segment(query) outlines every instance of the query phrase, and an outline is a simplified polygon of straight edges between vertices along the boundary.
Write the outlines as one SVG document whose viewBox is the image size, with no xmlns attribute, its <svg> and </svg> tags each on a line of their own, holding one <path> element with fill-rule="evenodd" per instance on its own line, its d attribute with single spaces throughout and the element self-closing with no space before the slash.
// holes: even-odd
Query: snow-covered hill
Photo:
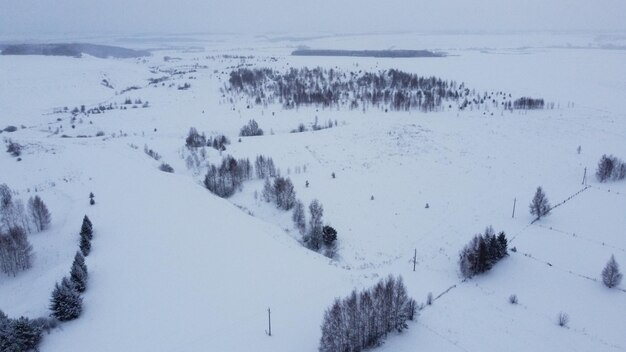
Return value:
<svg viewBox="0 0 626 352">
<path fill-rule="evenodd" d="M 77 246 L 81 220 L 86 213 L 94 224 L 93 252 L 86 258 L 90 276 L 82 316 L 45 335 L 41 351 L 317 351 L 323 314 L 334 298 L 346 296 L 352 288 L 368 287 L 389 274 L 402 275 L 412 297 L 423 303 L 429 291 L 437 298 L 404 333 L 389 336 L 381 351 L 573 351 L 617 351 L 626 349 L 624 328 L 626 286 L 608 289 L 600 282 L 600 272 L 612 253 L 623 268 L 626 264 L 626 182 L 598 183 L 592 175 L 602 153 L 626 158 L 625 52 L 620 50 L 546 48 L 558 45 L 552 37 L 509 38 L 512 43 L 537 43 L 535 48 L 514 48 L 502 39 L 466 37 L 476 45 L 459 44 L 460 38 L 415 37 L 424 43 L 447 41 L 427 49 L 447 49 L 448 58 L 404 59 L 287 56 L 295 43 L 245 38 L 206 42 L 204 52 L 173 49 L 158 51 L 146 59 L 116 59 L 0 56 L 0 127 L 15 125 L 19 130 L 0 134 L 25 146 L 20 161 L 6 153 L 0 154 L 1 182 L 9 185 L 22 200 L 39 193 L 53 214 L 51 229 L 28 236 L 35 249 L 34 267 L 14 277 L 0 276 L 0 308 L 11 317 L 49 315 L 48 304 L 53 285 L 68 273 Z M 544 98 L 556 107 L 539 111 L 466 110 L 448 109 L 431 113 L 315 108 L 286 109 L 278 105 L 261 106 L 247 101 L 232 102 L 220 92 L 234 67 L 320 67 L 349 71 L 375 71 L 392 68 L 462 82 L 479 91 L 503 91 Z M 185 136 L 191 126 L 208 135 L 225 134 L 232 142 L 223 153 L 208 147 L 206 162 L 219 163 L 224 155 L 253 158 L 260 154 L 271 156 L 283 175 L 290 177 L 304 205 L 317 198 L 324 206 L 324 221 L 338 230 L 338 257 L 333 261 L 302 246 L 290 214 L 254 197 L 262 191 L 262 180 L 245 181 L 243 190 L 227 200 L 216 197 L 201 185 L 205 168 L 186 168 Z M 457 261 L 460 249 L 487 225 L 506 232 L 514 251 L 487 273 L 466 281 L 459 277 Z M 551 215 L 535 223 L 527 208 L 537 186 L 542 186 L 554 208 Z M 315 39 L 303 44 L 326 48 L 366 49 L 367 37 L 353 39 L 362 46 L 339 47 L 341 39 Z M 300 123 L 311 125 L 316 119 L 338 121 L 335 128 L 290 134 Z M 252 118 L 267 132 L 264 136 L 238 138 L 239 129 Z M 70 117 L 73 107 L 112 106 L 103 113 Z M 567 312 L 571 319 L 568 329 L 557 326 L 558 312 Z M 144 145 L 162 155 L 157 162 L 143 152 Z M 272 312 L 272 337 L 266 335 L 268 306 Z M 173 175 L 157 170 L 162 161 L 175 169 Z M 394 44 L 412 42 L 403 35 L 386 39 Z M 148 85 L 148 78 L 169 77 L 162 83 Z M 512 293 L 520 298 L 516 306 L 507 301 Z M 96 205 L 89 206 L 88 193 L 95 193 Z M 514 198 L 517 202 L 515 217 L 511 217 Z M 411 262 L 417 249 L 416 271 Z M 581 183 L 587 167 L 586 185 Z"/>
</svg>

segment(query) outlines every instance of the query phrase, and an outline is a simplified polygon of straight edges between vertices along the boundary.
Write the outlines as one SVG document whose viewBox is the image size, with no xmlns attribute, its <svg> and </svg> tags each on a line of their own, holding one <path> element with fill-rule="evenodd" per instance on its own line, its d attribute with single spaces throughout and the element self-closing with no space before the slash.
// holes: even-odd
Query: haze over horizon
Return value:
<svg viewBox="0 0 626 352">
<path fill-rule="evenodd" d="M 199 32 L 252 34 L 271 33 L 304 33 L 308 32 L 357 33 L 415 31 L 444 32 L 567 31 L 626 31 L 626 23 L 623 19 L 626 8 L 626 2 L 618 0 L 601 0 L 593 2 L 578 0 L 557 0 L 548 2 L 539 0 L 514 1 L 481 0 L 473 2 L 458 0 L 444 0 L 436 2 L 393 0 L 383 2 L 372 0 L 350 0 L 340 1 L 322 0 L 312 3 L 300 1 L 276 0 L 257 2 L 237 0 L 227 2 L 219 1 L 181 0 L 175 3 L 166 0 L 100 1 L 57 0 L 53 2 L 41 0 L 0 0 L 0 32 L 7 36 L 26 36 L 34 38 L 56 35 L 99 34 L 180 33 Z"/>
</svg>

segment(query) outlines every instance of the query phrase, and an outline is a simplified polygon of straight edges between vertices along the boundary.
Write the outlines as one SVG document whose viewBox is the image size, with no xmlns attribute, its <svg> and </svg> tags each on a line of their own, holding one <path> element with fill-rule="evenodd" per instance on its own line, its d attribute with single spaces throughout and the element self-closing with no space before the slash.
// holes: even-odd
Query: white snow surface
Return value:
<svg viewBox="0 0 626 352">
<path fill-rule="evenodd" d="M 400 59 L 288 56 L 295 42 L 236 37 L 202 38 L 203 50 L 165 46 L 147 59 L 112 59 L 23 56 L 0 56 L 0 127 L 18 125 L 18 132 L 0 134 L 25 146 L 21 161 L 0 152 L 0 183 L 7 183 L 23 201 L 36 193 L 42 197 L 54 217 L 49 230 L 28 235 L 36 253 L 33 268 L 14 277 L 0 275 L 0 308 L 10 316 L 46 317 L 53 284 L 68 274 L 77 245 L 82 216 L 89 215 L 95 228 L 91 254 L 85 259 L 90 272 L 82 317 L 45 334 L 40 351 L 317 351 L 323 313 L 335 297 L 344 297 L 354 288 L 366 288 L 389 274 L 402 275 L 412 297 L 422 303 L 430 291 L 436 298 L 403 333 L 390 335 L 379 351 L 626 351 L 626 285 L 611 289 L 602 286 L 600 272 L 612 254 L 626 271 L 626 182 L 598 183 L 593 176 L 600 156 L 606 153 L 626 159 L 626 51 L 583 47 L 593 36 L 414 36 L 404 34 L 312 39 L 296 43 L 318 48 L 378 49 L 386 42 L 406 48 L 446 50 L 452 55 L 444 58 Z M 220 92 L 232 68 L 241 64 L 285 70 L 291 67 L 335 67 L 352 71 L 397 68 L 422 75 L 455 80 L 479 91 L 501 91 L 544 98 L 555 103 L 555 109 L 524 112 L 446 110 L 432 113 L 303 108 L 288 111 L 277 105 L 257 106 L 246 101 L 231 103 Z M 263 187 L 262 180 L 246 181 L 242 191 L 227 200 L 216 197 L 202 186 L 203 171 L 188 170 L 183 159 L 185 135 L 191 126 L 208 135 L 223 133 L 232 140 L 224 154 L 253 159 L 257 154 L 271 155 L 284 176 L 290 176 L 304 205 L 317 198 L 324 205 L 324 220 L 338 230 L 339 256 L 334 261 L 303 247 L 290 215 L 254 197 Z M 460 249 L 487 226 L 504 231 L 516 250 L 487 273 L 463 282 L 459 276 L 457 260 Z M 83 116 L 72 122 L 70 113 L 53 113 L 55 108 L 121 103 L 126 98 L 148 100 L 150 106 Z M 528 206 L 537 186 L 543 187 L 552 205 L 568 200 L 532 226 Z M 150 70 L 173 68 L 188 70 L 196 65 L 196 72 L 187 73 L 154 88 L 146 80 L 167 75 Z M 317 116 L 321 122 L 338 120 L 338 127 L 312 132 L 288 133 L 300 123 L 311 124 Z M 240 127 L 253 117 L 266 132 L 265 136 L 237 138 Z M 562 311 L 572 318 L 567 329 L 557 326 L 557 314 Z M 143 152 L 144 144 L 164 156 L 158 163 Z M 175 167 L 174 175 L 157 170 L 162 160 Z M 209 147 L 207 161 L 219 163 L 220 153 Z M 268 306 L 272 312 L 272 337 L 266 335 Z M 520 303 L 512 306 L 507 298 L 516 293 Z M 254 55 L 247 59 L 220 57 L 224 55 Z M 96 205 L 88 205 L 88 192 L 94 192 Z M 187 81 L 192 85 L 188 91 L 175 89 Z M 412 264 L 414 249 L 418 249 L 416 272 Z M 511 215 L 514 198 L 518 201 L 514 219 Z M 582 185 L 583 169 L 587 168 L 587 184 Z M 99 84 L 105 77 L 115 88 Z M 141 88 L 117 94 L 131 85 Z M 181 59 L 164 61 L 164 55 Z M 307 170 L 296 175 L 296 166 Z"/>
</svg>

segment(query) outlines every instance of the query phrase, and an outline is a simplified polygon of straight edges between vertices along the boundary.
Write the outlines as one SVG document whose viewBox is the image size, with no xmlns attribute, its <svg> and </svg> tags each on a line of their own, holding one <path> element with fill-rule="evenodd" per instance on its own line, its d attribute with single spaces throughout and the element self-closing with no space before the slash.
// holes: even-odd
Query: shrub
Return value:
<svg viewBox="0 0 626 352">
<path fill-rule="evenodd" d="M 174 171 L 173 167 L 166 163 L 162 163 L 159 167 L 159 171 L 160 170 L 164 172 L 173 173 Z"/>
<path fill-rule="evenodd" d="M 7 145 L 7 149 L 6 151 L 13 156 L 16 157 L 20 156 L 22 151 L 22 146 L 18 143 L 11 140 L 8 140 Z"/>
<path fill-rule="evenodd" d="M 509 296 L 509 303 L 513 304 L 517 304 L 518 303 L 518 299 L 516 295 L 514 294 L 513 294 Z"/>
<path fill-rule="evenodd" d="M 563 327 L 567 327 L 568 323 L 569 323 L 570 319 L 568 314 L 564 312 L 560 312 L 558 315 L 557 320 L 559 326 Z"/>
</svg>

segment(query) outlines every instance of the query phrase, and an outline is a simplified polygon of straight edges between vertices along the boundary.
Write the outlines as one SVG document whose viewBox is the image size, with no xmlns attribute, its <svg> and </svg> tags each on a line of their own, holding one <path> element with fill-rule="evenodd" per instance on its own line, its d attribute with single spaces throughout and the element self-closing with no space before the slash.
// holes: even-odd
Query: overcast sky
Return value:
<svg viewBox="0 0 626 352">
<path fill-rule="evenodd" d="M 117 33 L 121 34 L 150 33 L 216 32 L 225 33 L 294 33 L 315 32 L 360 33 L 379 31 L 526 31 L 541 30 L 578 31 L 626 31 L 626 0 L 415 0 L 411 1 L 395 0 L 272 0 L 268 1 L 254 0 L 77 0 L 0 0 L 0 33 L 6 35 L 75 34 Z"/>
</svg>

